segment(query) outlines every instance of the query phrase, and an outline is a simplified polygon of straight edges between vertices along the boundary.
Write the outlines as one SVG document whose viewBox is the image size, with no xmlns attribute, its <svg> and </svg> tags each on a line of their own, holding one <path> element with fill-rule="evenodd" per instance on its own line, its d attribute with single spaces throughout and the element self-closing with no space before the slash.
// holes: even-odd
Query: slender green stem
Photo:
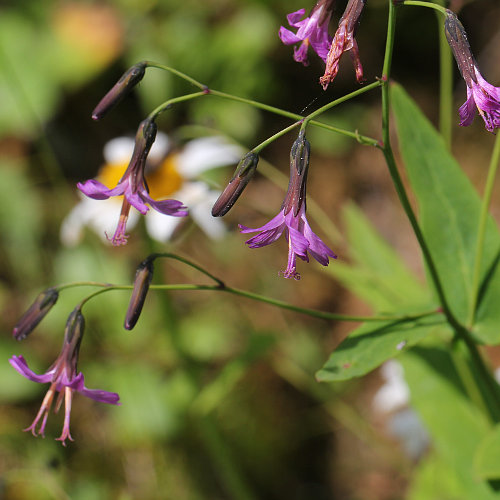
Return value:
<svg viewBox="0 0 500 500">
<path fill-rule="evenodd" d="M 260 109 L 285 117 L 298 121 L 302 121 L 305 117 L 301 115 L 283 110 L 279 108 L 245 98 L 212 89 L 186 74 L 168 66 L 148 60 L 147 67 L 155 67 L 169 72 L 196 86 L 202 90 L 202 95 L 213 95 L 221 98 L 243 103 L 250 105 L 256 108 Z M 378 147 L 378 141 L 373 138 L 349 131 L 313 120 L 310 120 L 311 125 L 317 126 L 352 138 L 363 144 Z M 163 112 L 169 104 L 173 104 L 172 99 L 157 108 L 152 114 L 156 111 Z M 198 93 L 194 94 L 189 94 L 191 98 L 198 97 Z M 362 92 L 366 91 L 370 86 L 362 88 Z M 176 100 L 175 102 L 181 102 Z"/>
<path fill-rule="evenodd" d="M 380 87 L 383 83 L 379 80 L 378 80 L 370 84 L 346 95 L 331 102 L 319 108 L 305 117 L 302 124 L 301 128 L 304 129 L 309 123 L 315 117 L 320 115 L 330 109 L 340 104 L 376 88 Z"/>
<path fill-rule="evenodd" d="M 389 80 L 394 42 L 395 24 L 395 8 L 391 0 L 389 3 L 389 7 L 388 30 L 382 80 L 384 84 L 382 87 L 382 117 L 383 151 L 391 177 L 400 201 L 405 212 L 420 246 L 445 315 L 452 326 L 460 327 L 460 325 L 454 317 L 449 306 L 435 265 L 429 249 L 410 202 L 396 164 L 390 140 L 389 120 L 390 108 L 390 103 Z"/>
<path fill-rule="evenodd" d="M 474 321 L 477 305 L 480 282 L 481 268 L 489 209 L 496 175 L 500 160 L 500 134 L 497 134 L 491 158 L 486 182 L 482 200 L 482 204 L 478 227 L 478 232 L 473 271 L 472 294 L 467 325 L 471 328 Z"/>
<path fill-rule="evenodd" d="M 153 259 L 160 258 L 168 258 L 179 261 L 195 269 L 208 277 L 217 283 L 220 288 L 225 286 L 224 282 L 215 276 L 199 265 L 192 261 L 184 257 L 168 252 L 163 252 L 161 253 L 153 253 L 148 257 Z"/>
<path fill-rule="evenodd" d="M 402 5 L 407 6 L 414 6 L 425 7 L 437 10 L 438 11 L 443 14 L 447 13 L 444 7 L 431 2 L 428 2 L 416 0 L 405 0 L 402 4 Z"/>
<path fill-rule="evenodd" d="M 304 119 L 305 117 L 299 114 L 290 112 L 265 104 L 252 100 L 210 89 L 209 94 L 222 98 L 244 103 L 248 104 L 254 107 L 288 118 L 299 121 Z M 356 139 L 359 143 L 378 147 L 378 142 L 376 139 L 358 134 L 357 132 L 353 132 L 338 128 L 315 120 L 311 120 L 310 124 L 316 126 Z"/>
<path fill-rule="evenodd" d="M 167 110 L 171 108 L 174 104 L 190 100 L 206 95 L 206 92 L 198 92 L 184 95 L 179 97 L 173 98 L 166 101 L 153 110 L 149 115 L 150 120 L 155 120 L 160 114 Z"/>
<path fill-rule="evenodd" d="M 267 139 L 252 149 L 252 153 L 253 152 L 257 154 L 271 143 L 280 137 L 284 135 L 295 128 L 297 128 L 301 123 L 301 121 L 298 121 L 287 127 L 281 130 L 277 133 Z"/>
<path fill-rule="evenodd" d="M 218 285 L 180 284 L 159 284 L 150 286 L 150 290 L 189 291 L 220 291 L 244 297 L 284 309 L 304 314 L 321 319 L 357 322 L 406 321 L 419 319 L 433 315 L 440 315 L 439 311 L 434 310 L 426 311 L 417 314 L 399 315 L 359 316 L 347 315 L 327 312 L 298 306 L 262 295 L 231 287 L 224 285 L 222 281 L 205 272 L 208 276 L 217 281 Z M 134 285 L 116 285 L 107 283 L 89 282 L 76 282 L 53 287 L 58 290 L 78 286 L 93 286 L 102 288 L 85 297 L 80 304 L 82 306 L 91 299 L 99 294 L 114 290 L 132 290 Z M 202 269 L 196 266 L 192 266 L 201 271 Z M 180 258 L 178 260 L 185 261 Z"/>
<path fill-rule="evenodd" d="M 482 410 L 485 416 L 489 416 L 490 412 L 477 383 L 476 383 L 470 366 L 466 359 L 467 351 L 465 343 L 456 337 L 452 342 L 450 352 L 452 361 L 466 392 L 470 399 L 476 406 Z"/>
<path fill-rule="evenodd" d="M 440 96 L 439 129 L 448 150 L 451 150 L 452 134 L 453 91 L 453 58 L 445 33 L 443 21 L 441 13 L 437 13 L 437 18 L 439 34 L 440 66 Z"/>
<path fill-rule="evenodd" d="M 155 67 L 167 71 L 196 86 L 203 90 L 207 89 L 206 85 L 199 82 L 188 75 L 174 68 L 155 62 L 151 61 L 147 61 L 147 67 Z"/>
<path fill-rule="evenodd" d="M 469 331 L 458 322 L 451 310 L 445 295 L 443 287 L 431 254 L 414 212 L 412 208 L 397 168 L 390 142 L 389 125 L 389 112 L 390 104 L 389 79 L 394 39 L 395 25 L 394 4 L 389 0 L 389 13 L 387 41 L 383 73 L 382 99 L 383 151 L 396 191 L 418 241 L 443 311 L 447 321 L 454 331 L 457 338 L 464 343 L 469 353 L 471 363 L 474 367 L 479 378 L 477 382 L 484 391 L 483 396 L 491 417 L 493 421 L 498 422 L 500 417 L 500 402 L 498 390 L 492 377 L 475 343 L 472 339 Z M 421 2 L 412 1 L 411 5 L 421 4 Z"/>
</svg>

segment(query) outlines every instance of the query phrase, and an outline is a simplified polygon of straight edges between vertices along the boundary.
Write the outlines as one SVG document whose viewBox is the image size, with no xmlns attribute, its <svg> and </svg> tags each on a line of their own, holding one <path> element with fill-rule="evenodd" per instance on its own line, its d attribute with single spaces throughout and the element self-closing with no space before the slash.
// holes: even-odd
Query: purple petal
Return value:
<svg viewBox="0 0 500 500">
<path fill-rule="evenodd" d="M 51 382 L 53 374 L 53 370 L 50 370 L 42 375 L 38 375 L 29 368 L 23 356 L 17 356 L 13 355 L 8 361 L 15 370 L 26 378 L 34 382 L 41 383 L 46 383 Z"/>
<path fill-rule="evenodd" d="M 119 185 L 112 189 L 107 188 L 105 185 L 94 179 L 90 179 L 83 183 L 77 183 L 78 189 L 87 196 L 93 199 L 99 200 L 103 200 L 108 198 L 112 196 L 123 195 L 124 187 Z"/>
<path fill-rule="evenodd" d="M 295 254 L 304 260 L 308 261 L 307 255 L 307 251 L 309 243 L 305 236 L 298 230 L 293 227 L 288 226 L 289 236 L 289 244 L 291 248 Z"/>
<path fill-rule="evenodd" d="M 488 94 L 492 96 L 495 100 L 500 102 L 500 88 L 494 86 L 485 80 L 477 68 L 475 68 L 475 72 L 478 82 L 483 89 L 485 89 Z"/>
<path fill-rule="evenodd" d="M 187 207 L 183 205 L 181 201 L 171 199 L 167 199 L 158 201 L 153 200 L 148 194 L 148 203 L 157 211 L 163 214 L 178 217 L 183 217 L 188 215 Z"/>
<path fill-rule="evenodd" d="M 239 227 L 241 233 L 249 233 L 253 232 L 266 231 L 277 227 L 284 223 L 284 216 L 281 210 L 274 218 L 264 225 L 258 228 L 252 229 L 247 227 L 240 224 Z"/>
<path fill-rule="evenodd" d="M 68 386 L 84 395 L 85 396 L 96 401 L 111 404 L 119 404 L 119 395 L 116 393 L 109 392 L 102 390 L 95 390 L 89 389 L 84 386 L 84 378 L 83 373 L 80 372 L 68 385 Z"/>
<path fill-rule="evenodd" d="M 476 109 L 475 106 L 474 95 L 471 89 L 467 86 L 467 99 L 465 103 L 459 108 L 459 114 L 461 119 L 460 124 L 462 126 L 467 126 L 471 124 L 474 118 Z"/>
<path fill-rule="evenodd" d="M 309 42 L 304 40 L 298 48 L 296 46 L 294 49 L 294 60 L 297 62 L 301 63 L 305 66 L 309 66 L 308 57 L 308 52 Z"/>
<path fill-rule="evenodd" d="M 291 13 L 287 15 L 287 20 L 290 26 L 296 27 L 300 27 L 302 24 L 308 20 L 308 18 L 305 19 L 301 21 L 300 20 L 305 14 L 305 9 L 303 8 L 299 10 Z"/>
<path fill-rule="evenodd" d="M 309 242 L 309 246 L 308 250 L 311 255 L 321 264 L 325 266 L 329 264 L 329 258 L 337 258 L 333 251 L 313 232 L 309 225 L 304 212 L 302 219 L 304 223 L 304 235 Z"/>
<path fill-rule="evenodd" d="M 283 232 L 285 227 L 284 225 L 276 228 L 264 231 L 256 235 L 245 242 L 250 248 L 258 248 L 269 245 L 279 239 Z"/>
<path fill-rule="evenodd" d="M 286 45 L 290 45 L 301 42 L 302 41 L 299 37 L 289 30 L 282 26 L 281 25 L 279 32 L 279 36 L 282 42 Z"/>
</svg>

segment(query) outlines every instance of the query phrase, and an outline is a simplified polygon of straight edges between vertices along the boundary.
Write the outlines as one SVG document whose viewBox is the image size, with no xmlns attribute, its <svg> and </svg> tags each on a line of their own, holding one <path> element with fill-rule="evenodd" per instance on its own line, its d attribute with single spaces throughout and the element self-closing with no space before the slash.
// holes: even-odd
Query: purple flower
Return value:
<svg viewBox="0 0 500 500">
<path fill-rule="evenodd" d="M 320 79 L 320 83 L 325 90 L 338 74 L 340 58 L 344 52 L 349 51 L 355 68 L 357 83 L 363 82 L 363 70 L 359 56 L 359 51 L 356 39 L 354 37 L 366 0 L 350 0 L 340 21 L 332 43 L 326 58 L 326 66 L 324 75 Z"/>
<path fill-rule="evenodd" d="M 288 14 L 287 18 L 289 25 L 298 29 L 296 34 L 282 26 L 279 31 L 279 37 L 285 45 L 293 45 L 302 42 L 299 48 L 294 48 L 294 59 L 298 62 L 308 65 L 308 49 L 310 45 L 320 58 L 325 62 L 332 39 L 328 33 L 328 27 L 331 17 L 333 0 L 319 0 L 311 12 L 310 16 L 302 20 L 299 19 L 305 14 L 305 9 L 301 9 L 295 12 Z"/>
<path fill-rule="evenodd" d="M 292 148 L 290 158 L 290 167 L 291 171 L 288 189 L 279 214 L 266 224 L 258 228 L 253 229 L 240 225 L 241 233 L 259 232 L 245 243 L 251 248 L 259 248 L 275 242 L 284 233 L 289 246 L 287 267 L 283 274 L 285 278 L 291 278 L 300 279 L 300 275 L 296 270 L 296 257 L 309 262 L 308 252 L 323 266 L 328 265 L 330 258 L 336 258 L 336 256 L 311 229 L 306 217 L 306 185 L 310 148 L 309 143 L 306 139 L 302 130 Z"/>
<path fill-rule="evenodd" d="M 124 196 L 121 212 L 117 228 L 111 240 L 114 245 L 121 245 L 126 244 L 128 236 L 125 234 L 126 224 L 131 206 L 135 207 L 143 216 L 149 209 L 146 203 L 159 212 L 170 216 L 182 217 L 188 214 L 187 209 L 180 201 L 168 199 L 159 201 L 153 200 L 149 195 L 144 173 L 148 154 L 156 136 L 156 124 L 148 119 L 140 123 L 137 134 L 135 145 L 131 160 L 127 169 L 115 188 L 110 189 L 95 179 L 88 180 L 84 183 L 78 183 L 77 187 L 88 197 L 99 200 L 103 200 L 113 196 Z"/>
<path fill-rule="evenodd" d="M 50 387 L 45 396 L 39 411 L 31 425 L 24 431 L 31 431 L 34 436 L 40 435 L 44 436 L 47 419 L 54 399 L 55 393 L 59 393 L 54 412 L 58 411 L 64 398 L 65 406 L 65 415 L 62 433 L 58 439 L 65 447 L 67 439 L 73 441 L 70 431 L 70 417 L 73 392 L 76 391 L 96 401 L 116 405 L 120 404 L 118 394 L 101 390 L 94 390 L 84 387 L 84 377 L 81 372 L 77 373 L 77 365 L 79 349 L 84 329 L 84 319 L 78 307 L 70 315 L 67 322 L 63 347 L 57 359 L 45 373 L 38 375 L 29 368 L 23 356 L 13 356 L 8 362 L 22 375 L 32 381 L 39 383 L 51 383 Z M 36 427 L 40 424 L 37 432 Z"/>
<path fill-rule="evenodd" d="M 466 126 L 471 124 L 474 118 L 476 109 L 484 120 L 486 129 L 491 132 L 500 127 L 500 88 L 495 87 L 487 82 L 481 74 L 478 68 L 467 39 L 467 35 L 463 26 L 452 11 L 446 10 L 445 31 L 447 39 L 455 57 L 459 69 L 467 85 L 467 101 L 460 107 L 459 112 L 461 120 L 459 125 Z"/>
</svg>

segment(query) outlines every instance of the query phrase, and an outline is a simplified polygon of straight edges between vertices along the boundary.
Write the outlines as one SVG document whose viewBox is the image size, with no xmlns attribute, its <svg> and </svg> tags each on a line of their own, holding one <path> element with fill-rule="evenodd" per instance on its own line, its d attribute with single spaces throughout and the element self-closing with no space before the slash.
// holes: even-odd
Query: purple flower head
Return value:
<svg viewBox="0 0 500 500">
<path fill-rule="evenodd" d="M 273 219 L 263 226 L 253 229 L 240 225 L 241 233 L 259 232 L 246 242 L 250 248 L 259 248 L 275 242 L 284 233 L 289 246 L 287 269 L 283 272 L 284 278 L 291 278 L 300 279 L 300 275 L 296 270 L 296 258 L 298 257 L 307 262 L 309 261 L 308 252 L 323 266 L 328 265 L 330 258 L 336 258 L 336 256 L 311 229 L 306 217 L 306 185 L 309 161 L 310 145 L 305 138 L 304 131 L 301 131 L 298 138 L 292 146 L 290 157 L 290 179 L 288 189 L 280 211 Z"/>
<path fill-rule="evenodd" d="M 326 60 L 326 66 L 324 75 L 320 79 L 320 83 L 325 91 L 328 86 L 335 78 L 338 72 L 340 59 L 344 52 L 349 51 L 355 68 L 357 82 L 362 84 L 363 78 L 363 70 L 359 56 L 359 51 L 356 39 L 354 38 L 366 0 L 349 0 L 336 32 L 328 53 Z"/>
<path fill-rule="evenodd" d="M 121 245 L 126 244 L 128 236 L 125 234 L 126 224 L 131 206 L 135 207 L 143 216 L 149 209 L 146 203 L 159 212 L 168 215 L 182 217 L 187 215 L 187 209 L 180 201 L 168 199 L 159 201 L 153 200 L 149 195 L 149 191 L 145 177 L 145 169 L 147 157 L 156 136 L 157 126 L 152 120 L 146 118 L 140 125 L 137 131 L 134 150 L 128 167 L 116 187 L 110 189 L 98 181 L 91 179 L 83 183 L 78 183 L 77 187 L 88 197 L 99 200 L 103 200 L 113 196 L 124 196 L 121 213 L 116 231 L 111 240 L 114 245 Z"/>
<path fill-rule="evenodd" d="M 447 39 L 456 60 L 459 69 L 467 85 L 467 101 L 460 107 L 459 112 L 461 120 L 459 125 L 466 126 L 471 124 L 474 118 L 476 109 L 484 120 L 486 129 L 491 132 L 500 127 L 500 88 L 494 86 L 490 84 L 484 79 L 479 70 L 469 45 L 464 27 L 452 11 L 446 10 L 445 31 Z"/>
<path fill-rule="evenodd" d="M 333 0 L 319 0 L 311 12 L 309 17 L 299 20 L 305 13 L 305 9 L 301 9 L 295 12 L 288 14 L 287 18 L 289 25 L 299 29 L 295 34 L 291 31 L 282 26 L 279 31 L 279 37 L 285 45 L 292 45 L 301 42 L 300 47 L 294 49 L 294 59 L 298 62 L 308 65 L 308 49 L 310 45 L 320 58 L 325 62 L 332 39 L 328 33 L 328 27 L 332 13 Z"/>
<path fill-rule="evenodd" d="M 32 381 L 39 383 L 51 383 L 50 387 L 45 396 L 39 411 L 31 425 L 24 431 L 31 431 L 34 436 L 44 435 L 47 420 L 56 392 L 59 393 L 55 406 L 55 412 L 59 411 L 63 398 L 65 403 L 65 415 L 62 433 L 58 439 L 65 447 L 67 439 L 73 441 L 70 431 L 70 417 L 73 392 L 76 391 L 96 401 L 119 405 L 119 395 L 101 390 L 92 390 L 84 387 L 84 377 L 82 373 L 77 373 L 77 364 L 80 345 L 84 330 L 84 319 L 78 307 L 68 317 L 62 349 L 57 359 L 45 373 L 38 375 L 29 368 L 23 356 L 13 356 L 8 362 L 22 375 Z M 36 427 L 41 423 L 37 432 Z"/>
</svg>

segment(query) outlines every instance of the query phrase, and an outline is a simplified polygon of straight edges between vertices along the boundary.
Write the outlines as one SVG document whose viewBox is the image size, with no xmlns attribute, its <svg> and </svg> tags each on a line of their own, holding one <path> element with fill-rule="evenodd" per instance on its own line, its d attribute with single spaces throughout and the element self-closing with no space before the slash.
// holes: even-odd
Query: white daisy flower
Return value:
<svg viewBox="0 0 500 500">
<path fill-rule="evenodd" d="M 225 232 L 225 224 L 219 219 L 212 217 L 210 211 L 220 192 L 212 189 L 204 182 L 196 179 L 200 174 L 213 168 L 237 164 L 244 150 L 219 136 L 204 137 L 189 141 L 180 151 L 169 152 L 171 144 L 168 135 L 158 132 L 148 156 L 146 171 L 146 176 L 151 197 L 156 200 L 171 198 L 180 200 L 189 208 L 189 215 L 200 228 L 211 238 L 221 238 Z M 111 197 L 107 199 L 92 199 L 79 192 L 81 200 L 70 212 L 61 225 L 60 236 L 64 246 L 75 246 L 82 240 L 84 227 L 88 226 L 93 230 L 105 241 L 109 241 L 109 235 L 113 234 L 120 216 L 122 204 L 122 197 Z M 119 137 L 108 142 L 104 148 L 105 163 L 97 175 L 97 181 L 109 187 L 117 185 L 128 165 L 134 149 L 135 139 L 127 137 Z M 145 216 L 146 229 L 149 235 L 157 241 L 164 242 L 170 239 L 183 218 L 167 216 L 151 209 Z M 133 228 L 139 219 L 139 213 L 131 210 L 127 223 L 127 229 Z"/>
</svg>

